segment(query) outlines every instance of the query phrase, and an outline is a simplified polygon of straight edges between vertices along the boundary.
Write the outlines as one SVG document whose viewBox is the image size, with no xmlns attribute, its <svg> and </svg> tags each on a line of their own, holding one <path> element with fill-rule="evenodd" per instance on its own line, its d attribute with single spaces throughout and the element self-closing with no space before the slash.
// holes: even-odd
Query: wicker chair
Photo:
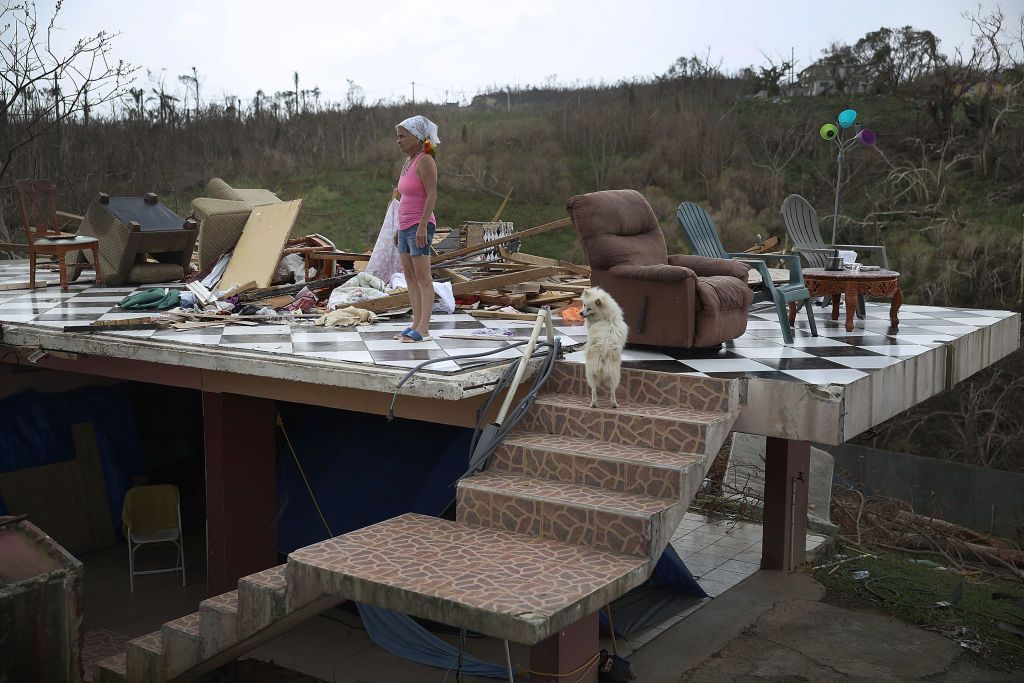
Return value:
<svg viewBox="0 0 1024 683">
<path fill-rule="evenodd" d="M 281 202 L 273 192 L 263 189 L 235 189 L 219 178 L 212 178 L 207 185 L 206 196 L 194 199 L 192 203 L 193 216 L 199 221 L 198 254 L 200 270 L 204 270 L 211 265 L 223 254 L 234 247 L 241 235 L 252 209 L 257 206 Z"/>
</svg>

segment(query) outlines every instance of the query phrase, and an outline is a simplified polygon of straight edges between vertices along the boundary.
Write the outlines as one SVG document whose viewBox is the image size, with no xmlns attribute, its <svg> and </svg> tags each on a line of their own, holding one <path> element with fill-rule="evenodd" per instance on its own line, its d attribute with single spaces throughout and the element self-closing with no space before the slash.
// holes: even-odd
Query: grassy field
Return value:
<svg viewBox="0 0 1024 683">
<path fill-rule="evenodd" d="M 863 558 L 832 566 L 827 562 L 813 574 L 827 589 L 826 600 L 840 606 L 877 608 L 906 621 L 943 634 L 959 643 L 979 665 L 1003 671 L 1022 671 L 1024 664 L 1024 590 L 1020 586 L 980 581 L 973 577 L 963 577 L 941 569 L 941 559 L 936 557 L 934 562 L 892 554 L 875 558 Z M 859 552 L 847 548 L 844 555 L 854 558 Z M 833 561 L 845 559 L 835 554 Z M 857 572 L 868 572 L 866 578 Z"/>
</svg>

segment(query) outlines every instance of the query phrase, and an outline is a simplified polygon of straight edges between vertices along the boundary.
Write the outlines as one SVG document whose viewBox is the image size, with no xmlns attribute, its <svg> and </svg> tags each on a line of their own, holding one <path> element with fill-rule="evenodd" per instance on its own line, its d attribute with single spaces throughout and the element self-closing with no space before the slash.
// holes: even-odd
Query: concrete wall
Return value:
<svg viewBox="0 0 1024 683">
<path fill-rule="evenodd" d="M 22 681 L 63 683 L 80 681 L 82 677 L 81 647 L 83 638 L 82 617 L 82 565 L 30 522 L 21 521 L 0 525 L 0 681 Z M 0 516 L 0 521 L 11 520 Z"/>
<path fill-rule="evenodd" d="M 1024 475 L 913 455 L 886 451 L 848 444 L 828 449 L 834 457 L 835 482 L 861 486 L 866 495 L 884 495 L 910 502 L 919 514 L 937 517 L 985 533 L 994 533 L 1020 542 L 1024 531 Z"/>
</svg>

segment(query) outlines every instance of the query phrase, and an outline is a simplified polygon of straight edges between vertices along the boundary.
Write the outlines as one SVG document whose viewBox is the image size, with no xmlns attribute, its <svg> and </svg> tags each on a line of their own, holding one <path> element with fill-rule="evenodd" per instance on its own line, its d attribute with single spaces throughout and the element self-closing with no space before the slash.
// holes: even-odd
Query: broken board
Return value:
<svg viewBox="0 0 1024 683">
<path fill-rule="evenodd" d="M 25 468 L 0 474 L 0 495 L 12 513 L 27 513 L 34 523 L 70 552 L 84 553 L 116 544 L 114 525 L 109 507 L 96 434 L 92 423 L 79 423 L 71 425 L 72 441 L 76 458 L 72 460 Z"/>
<path fill-rule="evenodd" d="M 297 219 L 302 202 L 302 199 L 258 206 L 253 209 L 248 219 L 228 265 L 217 287 L 222 290 L 233 284 L 243 284 L 254 280 L 259 288 L 265 288 L 269 286 L 277 268 L 283 250 Z"/>
</svg>

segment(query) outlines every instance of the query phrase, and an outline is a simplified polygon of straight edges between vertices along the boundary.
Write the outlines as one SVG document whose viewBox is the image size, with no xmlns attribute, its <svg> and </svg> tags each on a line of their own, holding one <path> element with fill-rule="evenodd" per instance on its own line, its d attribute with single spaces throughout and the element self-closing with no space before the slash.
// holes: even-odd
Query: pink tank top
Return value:
<svg viewBox="0 0 1024 683">
<path fill-rule="evenodd" d="M 398 214 L 398 226 L 402 230 L 418 227 L 422 218 L 426 199 L 426 191 L 424 185 L 415 172 L 419 159 L 424 153 L 420 152 L 413 160 L 406 171 L 399 179 L 398 190 L 401 195 Z M 435 216 L 432 212 L 428 222 L 436 224 Z"/>
</svg>

